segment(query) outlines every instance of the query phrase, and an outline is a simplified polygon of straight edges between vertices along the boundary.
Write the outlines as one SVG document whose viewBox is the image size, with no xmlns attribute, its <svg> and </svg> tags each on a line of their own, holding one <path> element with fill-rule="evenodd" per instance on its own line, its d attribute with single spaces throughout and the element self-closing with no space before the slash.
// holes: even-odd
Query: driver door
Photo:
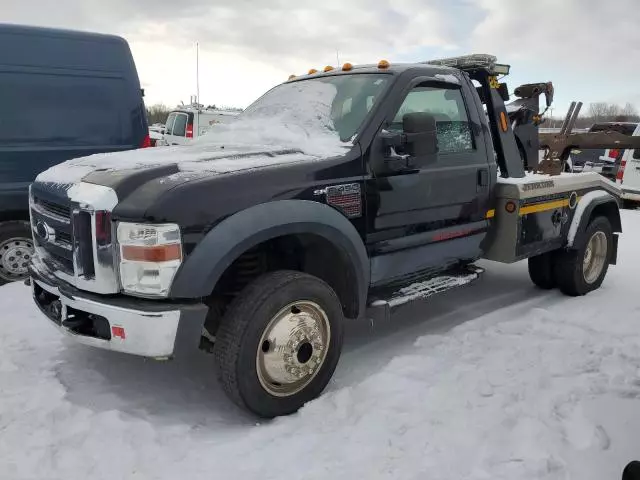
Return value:
<svg viewBox="0 0 640 480">
<path fill-rule="evenodd" d="M 472 98 L 469 85 L 440 82 L 416 78 L 405 90 L 391 114 L 384 122 L 378 138 L 373 142 L 370 157 L 373 176 L 367 183 L 368 219 L 367 244 L 371 258 L 372 286 L 387 284 L 418 273 L 438 272 L 464 260 L 473 261 L 481 255 L 480 242 L 484 237 L 487 225 L 485 217 L 488 206 L 490 186 L 485 134 L 475 104 L 465 102 L 465 98 Z M 385 169 L 390 153 L 381 137 L 403 134 L 403 115 L 414 112 L 425 112 L 436 118 L 438 153 L 409 159 L 410 166 L 397 172 Z"/>
</svg>

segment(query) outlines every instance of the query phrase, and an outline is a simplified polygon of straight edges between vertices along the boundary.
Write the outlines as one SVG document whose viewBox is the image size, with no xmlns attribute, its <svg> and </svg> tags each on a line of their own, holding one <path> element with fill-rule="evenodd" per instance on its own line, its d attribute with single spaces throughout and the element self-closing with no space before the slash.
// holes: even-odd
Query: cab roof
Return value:
<svg viewBox="0 0 640 480">
<path fill-rule="evenodd" d="M 453 75 L 459 74 L 459 70 L 451 67 L 431 65 L 416 62 L 414 63 L 394 63 L 381 69 L 378 64 L 371 64 L 353 65 L 346 68 L 332 68 L 329 70 L 322 70 L 313 72 L 314 68 L 306 74 L 290 77 L 289 81 L 301 80 L 326 76 L 331 75 L 340 75 L 358 73 L 369 73 L 398 75 L 408 70 L 417 69 L 423 70 L 426 76 L 444 75 L 448 74 Z"/>
<path fill-rule="evenodd" d="M 326 66 L 322 71 L 312 68 L 306 74 L 299 76 L 291 75 L 287 81 L 292 81 L 318 77 L 325 75 L 360 73 L 376 73 L 399 74 L 410 69 L 422 69 L 426 75 L 434 76 L 441 75 L 457 75 L 460 71 L 473 72 L 481 72 L 485 75 L 495 76 L 500 75 L 508 75 L 511 67 L 506 64 L 499 64 L 495 56 L 488 54 L 473 54 L 462 56 L 445 58 L 421 62 L 405 63 L 391 63 L 386 60 L 381 60 L 376 64 L 353 65 L 346 62 L 340 69 L 332 66 Z"/>
</svg>

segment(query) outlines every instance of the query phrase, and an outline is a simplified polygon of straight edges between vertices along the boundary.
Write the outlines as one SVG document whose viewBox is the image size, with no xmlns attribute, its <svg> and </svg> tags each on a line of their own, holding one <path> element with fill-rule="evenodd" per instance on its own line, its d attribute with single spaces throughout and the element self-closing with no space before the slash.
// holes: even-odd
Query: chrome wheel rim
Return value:
<svg viewBox="0 0 640 480">
<path fill-rule="evenodd" d="M 28 272 L 28 266 L 33 255 L 34 249 L 32 240 L 25 238 L 15 237 L 6 240 L 0 243 L 0 278 L 6 281 L 14 281 L 19 280 L 27 276 Z"/>
<path fill-rule="evenodd" d="M 583 275 L 586 282 L 590 284 L 594 283 L 599 277 L 605 265 L 607 254 L 608 245 L 607 244 L 607 238 L 604 232 L 598 231 L 590 238 L 585 251 L 583 262 Z"/>
<path fill-rule="evenodd" d="M 256 366 L 258 378 L 263 388 L 272 396 L 283 397 L 294 395 L 307 387 L 321 369 L 326 359 L 331 333 L 327 314 L 317 303 L 309 301 L 296 301 L 283 308 L 271 319 L 264 332 L 258 345 L 256 359 Z"/>
</svg>

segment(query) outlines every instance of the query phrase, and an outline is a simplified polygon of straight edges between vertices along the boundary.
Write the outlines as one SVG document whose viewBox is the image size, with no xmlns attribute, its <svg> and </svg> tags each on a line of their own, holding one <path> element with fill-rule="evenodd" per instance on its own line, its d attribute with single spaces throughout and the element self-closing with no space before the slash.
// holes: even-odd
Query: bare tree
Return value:
<svg viewBox="0 0 640 480">
<path fill-rule="evenodd" d="M 170 110 L 168 107 L 163 104 L 156 104 L 151 106 L 147 110 L 147 118 L 150 125 L 157 123 L 165 123 Z"/>
<path fill-rule="evenodd" d="M 600 121 L 604 121 L 605 118 L 609 118 L 612 114 L 614 109 L 614 106 L 605 102 L 596 102 L 594 103 L 590 103 L 588 108 L 589 116 L 596 122 Z"/>
<path fill-rule="evenodd" d="M 638 111 L 636 107 L 632 104 L 628 102 L 627 102 L 623 108 L 622 110 L 622 114 L 625 118 L 626 116 L 627 121 L 632 121 L 637 120 L 640 116 L 638 115 Z"/>
</svg>

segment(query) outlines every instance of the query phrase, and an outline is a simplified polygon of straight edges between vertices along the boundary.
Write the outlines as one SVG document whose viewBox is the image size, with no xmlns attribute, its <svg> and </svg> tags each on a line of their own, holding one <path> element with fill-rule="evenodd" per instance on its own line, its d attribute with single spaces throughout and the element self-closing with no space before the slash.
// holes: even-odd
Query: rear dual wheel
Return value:
<svg viewBox="0 0 640 480">
<path fill-rule="evenodd" d="M 304 273 L 292 271 L 276 271 L 258 278 L 243 290 L 231 303 L 219 326 L 213 351 L 215 356 L 219 379 L 225 392 L 235 403 L 259 416 L 270 418 L 293 413 L 309 401 L 320 395 L 330 381 L 339 359 L 342 345 L 344 322 L 340 301 L 334 291 L 322 280 Z"/>
<path fill-rule="evenodd" d="M 596 217 L 591 221 L 582 238 L 584 239 L 578 247 L 574 249 L 550 252 L 529 259 L 529 273 L 532 280 L 539 287 L 545 289 L 559 288 L 564 294 L 572 296 L 581 296 L 599 288 L 604 280 L 606 275 L 613 251 L 613 232 L 609 220 L 605 217 Z"/>
</svg>

